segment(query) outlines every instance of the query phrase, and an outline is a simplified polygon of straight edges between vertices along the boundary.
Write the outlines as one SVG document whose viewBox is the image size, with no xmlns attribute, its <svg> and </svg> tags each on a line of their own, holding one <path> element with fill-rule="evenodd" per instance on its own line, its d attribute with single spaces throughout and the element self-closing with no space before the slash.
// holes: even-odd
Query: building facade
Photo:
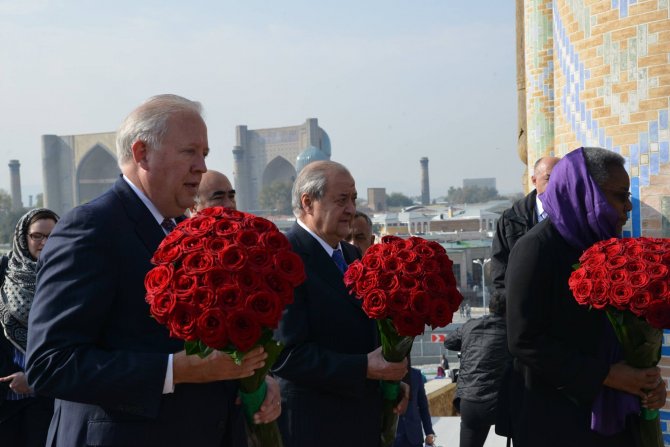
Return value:
<svg viewBox="0 0 670 447">
<path fill-rule="evenodd" d="M 259 196 L 263 188 L 278 182 L 292 183 L 300 169 L 310 162 L 318 160 L 329 160 L 331 156 L 331 147 L 330 140 L 326 132 L 318 126 L 318 118 L 308 118 L 303 125 L 284 127 L 252 130 L 243 125 L 236 127 L 236 144 L 233 150 L 234 162 L 234 182 L 237 195 L 237 208 L 244 211 L 256 211 L 260 209 Z"/>
</svg>

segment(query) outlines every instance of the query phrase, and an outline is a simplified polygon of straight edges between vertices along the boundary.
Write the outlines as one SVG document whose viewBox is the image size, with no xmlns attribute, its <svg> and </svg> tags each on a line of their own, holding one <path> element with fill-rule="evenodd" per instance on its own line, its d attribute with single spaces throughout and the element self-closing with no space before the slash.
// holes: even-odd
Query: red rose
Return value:
<svg viewBox="0 0 670 447">
<path fill-rule="evenodd" d="M 589 272 L 588 276 L 593 280 L 609 280 L 609 271 L 603 266 L 598 266 L 596 267 L 591 269 Z"/>
<path fill-rule="evenodd" d="M 629 275 L 629 283 L 632 287 L 641 288 L 646 286 L 649 282 L 651 278 L 646 272 L 642 271 L 643 272 L 634 272 Z"/>
<path fill-rule="evenodd" d="M 667 280 L 656 279 L 649 282 L 647 289 L 652 296 L 652 297 L 657 298 L 668 298 L 669 292 L 669 286 Z"/>
<path fill-rule="evenodd" d="M 398 260 L 402 262 L 404 264 L 413 263 L 418 261 L 418 255 L 413 251 L 405 249 L 406 250 L 401 250 L 397 252 L 396 256 Z"/>
<path fill-rule="evenodd" d="M 203 250 L 204 239 L 199 236 L 185 236 L 180 243 L 181 248 L 184 253 L 189 253 Z"/>
<path fill-rule="evenodd" d="M 446 254 L 446 251 L 442 245 L 437 242 L 433 241 L 427 241 L 426 243 L 433 251 L 435 255 Z"/>
<path fill-rule="evenodd" d="M 573 271 L 570 276 L 568 282 L 569 287 L 572 289 L 582 280 L 587 277 L 586 270 L 582 268 L 578 269 Z"/>
<path fill-rule="evenodd" d="M 428 294 L 424 291 L 419 290 L 415 290 L 411 292 L 409 300 L 410 307 L 412 311 L 421 316 L 427 316 L 429 313 L 430 307 L 430 298 Z"/>
<path fill-rule="evenodd" d="M 384 244 L 390 244 L 395 242 L 399 242 L 403 241 L 402 239 L 396 236 L 392 235 L 386 235 L 381 238 L 381 243 Z"/>
<path fill-rule="evenodd" d="M 364 272 L 364 267 L 360 260 L 357 260 L 349 265 L 344 275 L 344 283 L 347 288 L 355 288 L 356 282 L 360 280 Z"/>
<path fill-rule="evenodd" d="M 393 318 L 393 323 L 399 335 L 414 337 L 423 333 L 425 326 L 422 318 L 419 316 L 409 312 L 403 312 Z"/>
<path fill-rule="evenodd" d="M 645 290 L 637 291 L 630 300 L 629 308 L 632 313 L 638 316 L 644 316 L 650 304 L 653 300 L 651 293 Z"/>
<path fill-rule="evenodd" d="M 611 300 L 610 304 L 621 310 L 626 309 L 628 305 L 630 300 L 633 296 L 635 292 L 631 286 L 627 284 L 613 284 L 610 289 Z"/>
<path fill-rule="evenodd" d="M 247 259 L 247 255 L 246 250 L 242 247 L 236 244 L 231 244 L 221 251 L 220 256 L 220 260 L 223 267 L 228 270 L 233 271 L 238 271 L 242 270 L 245 266 Z"/>
<path fill-rule="evenodd" d="M 666 329 L 670 328 L 670 303 L 663 301 L 657 301 L 649 305 L 648 310 L 646 314 L 646 319 L 649 324 L 654 327 L 658 329 Z"/>
<path fill-rule="evenodd" d="M 155 265 L 163 265 L 171 263 L 176 261 L 180 257 L 182 253 L 182 249 L 180 245 L 165 245 L 161 244 L 155 252 L 150 262 Z"/>
<path fill-rule="evenodd" d="M 450 306 L 448 300 L 441 299 L 437 299 L 433 298 L 430 302 L 429 323 L 433 329 L 437 327 L 442 327 L 447 325 L 452 322 L 453 315 L 453 311 Z"/>
<path fill-rule="evenodd" d="M 221 252 L 231 243 L 229 241 L 223 238 L 210 236 L 205 240 L 204 245 L 205 249 L 214 256 L 219 257 L 221 256 Z"/>
<path fill-rule="evenodd" d="M 602 249 L 604 253 L 607 257 L 613 257 L 618 256 L 623 254 L 625 249 L 625 246 L 617 241 L 615 243 L 602 247 Z"/>
<path fill-rule="evenodd" d="M 649 263 L 656 264 L 656 263 L 660 263 L 662 259 L 662 255 L 657 253 L 649 252 L 647 251 L 642 254 L 642 259 Z"/>
<path fill-rule="evenodd" d="M 276 294 L 281 298 L 284 305 L 289 304 L 293 302 L 294 292 L 294 288 L 290 283 L 275 272 L 269 272 L 264 274 L 264 278 L 267 289 L 272 292 Z"/>
<path fill-rule="evenodd" d="M 609 290 L 608 283 L 603 280 L 595 280 L 592 282 L 591 299 L 591 303 L 597 308 L 604 308 L 609 302 Z"/>
<path fill-rule="evenodd" d="M 144 283 L 146 291 L 153 294 L 164 291 L 171 282 L 173 275 L 173 266 L 169 264 L 167 265 L 160 265 L 154 268 L 147 273 Z"/>
<path fill-rule="evenodd" d="M 218 307 L 219 305 L 219 301 L 214 289 L 207 287 L 197 287 L 194 297 L 194 303 L 198 305 L 201 310 L 203 310 Z"/>
<path fill-rule="evenodd" d="M 366 271 L 359 281 L 357 281 L 356 288 L 356 293 L 358 297 L 363 297 L 375 288 L 377 281 L 376 277 L 376 273 L 372 271 Z"/>
<path fill-rule="evenodd" d="M 270 256 L 270 252 L 266 249 L 261 247 L 252 247 L 247 250 L 247 260 L 249 268 L 253 269 L 254 271 L 259 272 L 264 271 L 269 269 L 273 267 L 273 262 Z"/>
<path fill-rule="evenodd" d="M 285 235 L 278 231 L 273 231 L 271 232 L 265 233 L 260 236 L 259 243 L 261 246 L 273 251 L 278 251 L 288 249 L 290 248 L 290 244 L 288 240 Z"/>
<path fill-rule="evenodd" d="M 217 301 L 221 303 L 222 308 L 227 311 L 233 310 L 243 306 L 244 305 L 243 294 L 239 287 L 232 285 L 226 285 L 216 289 L 215 294 Z"/>
<path fill-rule="evenodd" d="M 620 268 L 619 269 L 613 270 L 609 272 L 609 279 L 612 284 L 619 284 L 627 282 L 628 278 L 628 274 L 627 270 Z"/>
<path fill-rule="evenodd" d="M 422 264 L 422 270 L 427 273 L 436 273 L 440 272 L 441 268 L 439 263 L 438 263 L 436 259 L 424 259 L 423 263 Z"/>
<path fill-rule="evenodd" d="M 373 289 L 367 293 L 363 301 L 363 311 L 371 318 L 376 319 L 385 318 L 388 312 L 387 297 L 385 291 L 378 289 Z"/>
<path fill-rule="evenodd" d="M 424 258 L 429 258 L 433 256 L 434 256 L 435 252 L 434 251 L 429 245 L 425 244 L 421 244 L 414 247 L 413 250 L 419 257 Z"/>
<path fill-rule="evenodd" d="M 242 212 L 229 208 L 223 208 L 223 211 L 222 209 L 224 219 L 230 220 L 231 221 L 240 222 L 244 221 L 247 217 L 247 216 L 249 216 Z"/>
<path fill-rule="evenodd" d="M 662 264 L 658 263 L 648 263 L 646 270 L 649 275 L 652 279 L 656 279 L 665 278 L 668 276 L 668 267 Z"/>
<path fill-rule="evenodd" d="M 256 233 L 261 234 L 272 231 L 278 231 L 274 223 L 266 219 L 259 217 L 254 216 L 253 218 L 245 221 L 246 226 L 251 229 L 255 231 Z"/>
<path fill-rule="evenodd" d="M 213 227 L 216 221 L 214 217 L 199 214 L 194 217 L 192 217 L 183 221 L 180 226 L 186 233 L 192 236 L 201 237 L 208 233 Z"/>
<path fill-rule="evenodd" d="M 188 341 L 193 341 L 197 340 L 197 317 L 199 312 L 197 308 L 187 303 L 177 302 L 174 307 L 167 324 L 172 337 L 182 339 Z"/>
<path fill-rule="evenodd" d="M 274 263 L 278 273 L 291 283 L 294 287 L 305 281 L 306 277 L 304 265 L 300 256 L 290 251 L 284 250 L 275 254 Z"/>
<path fill-rule="evenodd" d="M 589 304 L 589 298 L 591 291 L 593 285 L 591 280 L 587 279 L 582 279 L 584 280 L 579 281 L 572 290 L 574 296 L 578 303 L 583 305 L 585 304 Z"/>
<path fill-rule="evenodd" d="M 214 225 L 213 230 L 216 235 L 225 238 L 234 236 L 240 229 L 240 224 L 224 217 L 224 219 L 217 221 Z"/>
<path fill-rule="evenodd" d="M 212 266 L 204 275 L 204 279 L 203 283 L 209 286 L 213 290 L 215 290 L 225 285 L 225 284 L 229 284 L 232 280 L 232 276 L 231 272 L 220 266 Z"/>
<path fill-rule="evenodd" d="M 388 293 L 393 293 L 399 290 L 400 284 L 398 276 L 391 273 L 382 273 L 377 276 L 376 281 L 376 287 L 383 290 Z"/>
<path fill-rule="evenodd" d="M 192 275 L 203 274 L 212 268 L 214 264 L 214 258 L 208 252 L 202 251 L 189 253 L 183 260 L 182 268 L 186 274 L 194 274 Z"/>
<path fill-rule="evenodd" d="M 422 283 L 425 290 L 439 293 L 443 293 L 447 290 L 447 286 L 442 277 L 434 273 L 426 273 L 423 278 Z"/>
<path fill-rule="evenodd" d="M 261 277 L 255 272 L 245 269 L 237 272 L 233 275 L 235 284 L 244 292 L 253 292 L 259 289 L 261 285 Z"/>
<path fill-rule="evenodd" d="M 606 255 L 604 253 L 594 252 L 587 250 L 579 259 L 580 262 L 583 268 L 587 269 L 587 271 L 593 268 L 599 267 L 603 265 L 607 259 Z"/>
<path fill-rule="evenodd" d="M 160 245 L 163 246 L 168 246 L 166 245 L 173 246 L 178 245 L 178 242 L 186 236 L 183 230 L 178 226 L 164 237 Z"/>
<path fill-rule="evenodd" d="M 167 322 L 170 315 L 173 310 L 176 303 L 176 298 L 172 293 L 164 291 L 154 294 L 147 295 L 147 301 L 150 305 L 150 313 L 155 318 L 158 323 L 163 324 Z"/>
<path fill-rule="evenodd" d="M 641 256 L 644 251 L 644 249 L 642 245 L 638 244 L 628 244 L 626 247 L 626 255 L 630 258 L 637 258 Z"/>
<path fill-rule="evenodd" d="M 175 273 L 173 283 L 173 293 L 178 297 L 189 297 L 194 293 L 198 286 L 198 282 L 196 277 L 186 274 L 180 269 Z"/>
<path fill-rule="evenodd" d="M 399 283 L 401 290 L 408 294 L 418 288 L 419 284 L 417 280 L 414 276 L 406 274 L 404 271 L 404 274 L 399 277 Z"/>
<path fill-rule="evenodd" d="M 197 330 L 198 338 L 207 346 L 214 349 L 224 349 L 229 343 L 226 324 L 226 314 L 220 309 L 214 308 L 205 310 L 197 319 Z"/>
<path fill-rule="evenodd" d="M 450 294 L 449 292 L 452 312 L 456 312 L 460 307 L 461 304 L 463 300 L 463 296 L 455 286 L 451 286 L 453 287 L 450 287 Z"/>
<path fill-rule="evenodd" d="M 392 313 L 396 314 L 402 311 L 407 307 L 408 303 L 408 297 L 406 293 L 398 289 L 398 290 L 388 293 L 388 307 Z"/>
<path fill-rule="evenodd" d="M 629 260 L 625 266 L 626 270 L 632 273 L 639 272 L 644 272 L 646 269 L 646 265 L 643 261 L 637 260 Z"/>
<path fill-rule="evenodd" d="M 404 265 L 404 269 L 403 273 L 409 275 L 418 275 L 421 271 L 421 267 L 422 269 L 421 263 L 417 262 L 411 262 L 413 263 L 408 263 Z"/>
<path fill-rule="evenodd" d="M 255 231 L 247 230 L 242 230 L 236 233 L 235 238 L 236 243 L 243 247 L 253 247 L 257 245 L 259 237 Z"/>
<path fill-rule="evenodd" d="M 259 339 L 261 334 L 261 326 L 257 321 L 254 314 L 250 311 L 238 310 L 228 316 L 227 320 L 230 342 L 237 347 L 238 351 L 245 352 L 250 350 Z"/>
<path fill-rule="evenodd" d="M 383 264 L 386 271 L 396 273 L 402 270 L 403 266 L 402 262 L 399 259 L 395 258 L 388 258 L 384 260 Z"/>
<path fill-rule="evenodd" d="M 209 207 L 202 210 L 198 211 L 198 215 L 208 216 L 215 217 L 219 217 L 223 215 L 223 208 L 219 206 L 214 206 L 216 207 Z"/>
<path fill-rule="evenodd" d="M 281 302 L 278 296 L 267 291 L 261 291 L 249 295 L 246 299 L 246 308 L 255 314 L 259 323 L 263 326 L 273 328 L 277 328 L 282 311 Z"/>
<path fill-rule="evenodd" d="M 382 256 L 370 255 L 366 253 L 366 254 L 361 261 L 366 269 L 373 270 L 371 271 L 381 270 L 383 266 L 383 260 Z"/>
<path fill-rule="evenodd" d="M 617 269 L 624 266 L 627 262 L 627 258 L 624 256 L 614 256 L 612 257 L 608 257 L 605 263 L 606 267 L 611 270 L 612 269 Z"/>
</svg>

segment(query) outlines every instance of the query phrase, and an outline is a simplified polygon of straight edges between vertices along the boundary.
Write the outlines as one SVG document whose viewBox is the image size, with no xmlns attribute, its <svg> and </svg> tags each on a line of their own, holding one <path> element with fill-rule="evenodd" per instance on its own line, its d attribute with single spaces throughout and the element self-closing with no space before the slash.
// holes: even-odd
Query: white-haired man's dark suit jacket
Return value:
<svg viewBox="0 0 670 447">
<path fill-rule="evenodd" d="M 229 422 L 235 412 L 234 403 L 235 389 L 231 383 L 177 384 L 174 394 L 162 394 L 169 354 L 183 349 L 183 342 L 169 338 L 167 329 L 151 318 L 145 298 L 144 276 L 152 267 L 149 260 L 165 234 L 150 212 L 124 180 L 120 178 L 110 190 L 98 198 L 67 213 L 57 225 L 41 255 L 35 300 L 30 314 L 27 365 L 29 382 L 39 393 L 57 398 L 48 443 L 54 446 L 213 446 L 232 445 L 231 432 L 244 426 Z"/>
<path fill-rule="evenodd" d="M 280 423 L 286 446 L 297 447 L 368 447 L 379 445 L 381 398 L 378 381 L 366 379 L 367 367 L 367 353 L 372 351 L 379 345 L 375 321 L 369 319 L 363 311 L 360 301 L 345 290 L 342 273 L 317 240 L 297 224 L 286 234 L 294 251 L 302 257 L 308 279 L 296 290 L 294 303 L 288 306 L 283 315 L 277 334 L 286 347 L 275 366 L 274 373 L 279 377 L 283 406 Z M 360 256 L 358 250 L 350 244 L 341 242 L 345 259 L 349 264 Z"/>
</svg>

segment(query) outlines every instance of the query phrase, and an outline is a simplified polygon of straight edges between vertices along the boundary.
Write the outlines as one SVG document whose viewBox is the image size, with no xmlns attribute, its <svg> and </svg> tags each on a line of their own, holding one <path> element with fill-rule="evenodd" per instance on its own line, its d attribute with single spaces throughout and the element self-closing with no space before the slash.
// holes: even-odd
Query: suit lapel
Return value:
<svg viewBox="0 0 670 447">
<path fill-rule="evenodd" d="M 165 236 L 164 232 L 151 213 L 122 177 L 113 186 L 113 190 L 117 195 L 122 203 L 129 219 L 134 222 L 137 235 L 149 252 L 153 255 L 158 246 Z"/>
<path fill-rule="evenodd" d="M 319 242 L 299 225 L 295 224 L 291 231 L 294 233 L 299 243 L 299 247 L 295 247 L 295 251 L 299 253 L 304 261 L 307 269 L 311 275 L 317 275 L 321 281 L 326 283 L 337 293 L 343 296 L 343 298 L 360 309 L 361 307 L 361 301 L 349 293 L 344 284 L 343 279 L 343 275 L 333 260 L 328 255 Z M 344 252 L 345 260 L 350 264 L 351 254 L 345 248 Z"/>
</svg>

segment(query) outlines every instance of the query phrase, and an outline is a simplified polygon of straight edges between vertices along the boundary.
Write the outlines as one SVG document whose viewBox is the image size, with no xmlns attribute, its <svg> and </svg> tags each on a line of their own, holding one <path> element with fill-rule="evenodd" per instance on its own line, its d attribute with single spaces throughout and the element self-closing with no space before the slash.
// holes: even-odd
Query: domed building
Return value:
<svg viewBox="0 0 670 447">
<path fill-rule="evenodd" d="M 303 125 L 275 128 L 250 130 L 244 125 L 236 126 L 237 143 L 233 149 L 234 163 L 233 174 L 238 209 L 253 212 L 260 210 L 259 195 L 263 188 L 276 182 L 293 183 L 299 171 L 308 163 L 318 160 L 329 160 L 331 156 L 331 142 L 326 132 L 318 126 L 318 118 L 308 118 Z"/>
<path fill-rule="evenodd" d="M 305 150 L 301 153 L 300 153 L 296 159 L 296 174 L 298 173 L 308 164 L 315 161 L 328 160 L 330 159 L 330 154 L 326 154 L 325 152 L 320 149 L 313 146 L 310 146 Z"/>
</svg>

